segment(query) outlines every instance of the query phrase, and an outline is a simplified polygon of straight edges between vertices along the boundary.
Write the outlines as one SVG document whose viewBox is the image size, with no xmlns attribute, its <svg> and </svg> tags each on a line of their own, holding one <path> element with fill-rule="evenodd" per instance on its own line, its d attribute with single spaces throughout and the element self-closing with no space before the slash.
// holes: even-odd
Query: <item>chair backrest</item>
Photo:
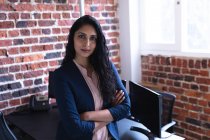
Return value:
<svg viewBox="0 0 210 140">
<path fill-rule="evenodd" d="M 131 104 L 131 115 L 135 117 L 135 119 L 137 119 L 144 125 L 155 135 L 159 137 L 161 137 L 161 123 L 162 105 L 162 99 L 161 95 L 156 92 L 149 89 L 136 83 L 129 81 L 129 88 Z"/>
<path fill-rule="evenodd" d="M 8 126 L 5 120 L 3 113 L 0 111 L 0 140 L 17 140 L 17 139 L 13 133 Z"/>
<path fill-rule="evenodd" d="M 175 95 L 170 93 L 160 92 L 158 91 L 159 94 L 162 95 L 162 116 L 161 123 L 162 123 L 161 125 L 163 126 L 171 122 L 172 120 L 172 118 L 173 108 L 176 96 Z M 173 128 L 172 126 L 170 130 L 169 128 L 169 132 L 173 132 L 173 131 L 172 127 Z"/>
<path fill-rule="evenodd" d="M 55 94 L 53 89 L 52 88 L 54 79 L 53 81 L 53 73 L 55 72 L 51 71 L 49 73 L 48 86 L 48 97 L 51 98 L 55 98 Z"/>
<path fill-rule="evenodd" d="M 125 88 L 126 88 L 126 80 L 122 80 L 122 82 Z"/>
</svg>

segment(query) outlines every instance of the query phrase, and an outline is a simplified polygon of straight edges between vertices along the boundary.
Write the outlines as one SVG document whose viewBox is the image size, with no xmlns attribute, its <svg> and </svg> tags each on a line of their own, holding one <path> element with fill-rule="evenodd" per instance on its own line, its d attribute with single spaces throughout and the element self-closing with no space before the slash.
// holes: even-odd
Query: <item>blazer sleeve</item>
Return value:
<svg viewBox="0 0 210 140">
<path fill-rule="evenodd" d="M 116 87 L 117 85 L 118 89 L 123 90 L 125 98 L 123 102 L 119 104 L 108 109 L 112 115 L 112 117 L 113 117 L 115 121 L 117 121 L 124 118 L 128 117 L 130 114 L 130 99 L 126 90 L 122 83 L 121 79 L 118 73 L 116 68 L 115 67 L 113 63 L 111 63 L 114 74 L 116 78 Z"/>
<path fill-rule="evenodd" d="M 86 121 L 82 121 L 78 112 L 77 109 L 73 94 L 72 87 L 71 89 L 70 85 L 67 80 L 67 77 L 64 72 L 60 71 L 55 71 L 54 74 L 54 80 L 53 85 L 55 93 L 56 101 L 57 102 L 60 113 L 61 118 L 61 122 L 66 132 L 69 136 L 69 137 L 73 137 L 76 139 L 82 136 L 92 137 L 94 128 L 95 127 L 94 122 Z"/>
</svg>

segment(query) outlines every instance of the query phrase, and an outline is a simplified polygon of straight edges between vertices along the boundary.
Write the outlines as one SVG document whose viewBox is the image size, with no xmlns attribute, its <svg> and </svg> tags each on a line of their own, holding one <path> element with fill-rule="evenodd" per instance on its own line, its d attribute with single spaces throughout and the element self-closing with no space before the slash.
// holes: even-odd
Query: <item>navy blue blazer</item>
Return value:
<svg viewBox="0 0 210 140">
<path fill-rule="evenodd" d="M 77 67 L 74 62 L 70 60 L 68 64 L 59 68 L 55 70 L 53 78 L 54 81 L 52 86 L 54 91 L 60 114 L 61 120 L 58 126 L 57 134 L 56 139 L 59 140 L 92 140 L 93 132 L 95 126 L 93 121 L 84 121 L 80 119 L 80 113 L 88 111 L 95 111 L 94 101 L 90 90 L 85 80 Z M 117 80 L 116 84 L 118 88 L 123 90 L 125 94 L 125 100 L 120 104 L 113 107 L 107 107 L 106 102 L 104 104 L 104 108 L 106 108 L 109 110 L 114 119 L 114 121 L 108 124 L 107 127 L 109 132 L 114 139 L 119 140 L 118 132 L 116 124 L 116 121 L 126 117 L 130 114 L 130 100 L 126 90 L 123 85 L 116 69 L 112 63 L 112 67 Z"/>
</svg>

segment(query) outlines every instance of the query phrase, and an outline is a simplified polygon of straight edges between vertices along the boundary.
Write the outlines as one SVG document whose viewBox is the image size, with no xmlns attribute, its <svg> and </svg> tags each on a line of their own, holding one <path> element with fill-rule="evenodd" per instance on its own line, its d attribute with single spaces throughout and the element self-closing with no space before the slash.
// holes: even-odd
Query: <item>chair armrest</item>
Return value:
<svg viewBox="0 0 210 140">
<path fill-rule="evenodd" d="M 133 116 L 128 116 L 127 119 L 137 122 L 141 122 Z"/>
<path fill-rule="evenodd" d="M 161 128 L 161 131 L 165 131 L 177 123 L 174 121 L 171 122 L 165 125 Z"/>
<path fill-rule="evenodd" d="M 143 134 L 148 137 L 149 140 L 154 140 L 154 135 L 149 131 L 145 129 L 143 129 L 139 127 L 131 126 L 130 130 L 139 132 Z"/>
</svg>

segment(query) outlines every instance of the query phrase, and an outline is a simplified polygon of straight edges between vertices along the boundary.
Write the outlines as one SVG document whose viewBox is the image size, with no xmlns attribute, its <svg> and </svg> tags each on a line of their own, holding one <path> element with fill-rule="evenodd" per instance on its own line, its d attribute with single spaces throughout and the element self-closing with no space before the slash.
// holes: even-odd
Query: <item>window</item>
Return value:
<svg viewBox="0 0 210 140">
<path fill-rule="evenodd" d="M 187 47 L 188 50 L 202 51 L 206 51 L 210 52 L 210 42 L 209 38 L 210 34 L 210 16 L 209 12 L 210 6 L 210 1 L 208 0 L 188 0 L 187 5 L 187 42 L 188 46 Z"/>
<path fill-rule="evenodd" d="M 157 0 L 141 0 L 141 13 L 141 17 L 140 22 L 141 20 L 142 41 L 142 45 L 141 49 L 143 52 L 146 51 L 154 52 L 157 51 L 173 51 L 177 53 L 210 53 L 210 42 L 209 38 L 210 34 L 210 16 L 209 12 L 210 6 L 210 0 Z"/>
</svg>

